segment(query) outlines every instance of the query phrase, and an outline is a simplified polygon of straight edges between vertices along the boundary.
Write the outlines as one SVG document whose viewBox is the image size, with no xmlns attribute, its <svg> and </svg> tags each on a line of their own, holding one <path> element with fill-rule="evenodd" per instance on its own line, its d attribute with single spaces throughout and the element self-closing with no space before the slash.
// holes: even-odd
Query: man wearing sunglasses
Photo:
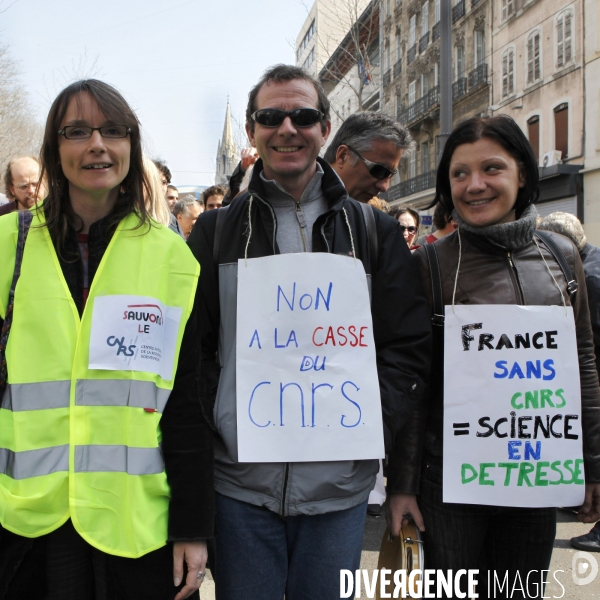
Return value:
<svg viewBox="0 0 600 600">
<path fill-rule="evenodd" d="M 234 198 L 229 206 L 201 215 L 187 242 L 202 266 L 195 310 L 200 313 L 202 356 L 200 390 L 203 411 L 215 419 L 215 466 L 217 521 L 216 555 L 211 558 L 218 600 L 297 600 L 304 598 L 323 600 L 339 597 L 340 569 L 359 569 L 367 501 L 378 467 L 378 460 L 362 460 L 284 463 L 274 454 L 272 463 L 238 462 L 236 390 L 236 318 L 238 307 L 253 311 L 238 294 L 237 279 L 238 260 L 290 253 L 332 253 L 359 258 L 372 282 L 372 313 L 386 445 L 390 448 L 394 437 L 419 399 L 428 375 L 430 336 L 428 311 L 411 256 L 394 219 L 374 210 L 370 239 L 362 206 L 350 197 L 335 172 L 318 155 L 330 132 L 329 103 L 320 84 L 303 69 L 279 64 L 268 71 L 250 92 L 245 125 L 251 143 L 259 154 L 248 189 Z M 372 255 L 370 240 L 377 242 L 378 251 Z"/>
<path fill-rule="evenodd" d="M 342 124 L 328 148 L 324 157 L 341 179 L 350 197 L 364 203 L 388 189 L 392 178 L 397 172 L 402 153 L 411 146 L 411 138 L 406 130 L 386 115 L 368 112 L 352 114 Z"/>
</svg>

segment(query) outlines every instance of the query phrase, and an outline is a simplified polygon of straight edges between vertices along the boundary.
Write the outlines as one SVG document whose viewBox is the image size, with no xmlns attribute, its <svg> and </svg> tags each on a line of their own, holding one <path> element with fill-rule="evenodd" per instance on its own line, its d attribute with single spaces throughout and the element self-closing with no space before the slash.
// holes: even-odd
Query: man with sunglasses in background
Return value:
<svg viewBox="0 0 600 600">
<path fill-rule="evenodd" d="M 369 221 L 359 203 L 349 197 L 337 174 L 318 156 L 330 132 L 329 103 L 320 84 L 305 71 L 295 66 L 278 65 L 268 70 L 250 93 L 246 114 L 246 131 L 259 156 L 247 191 L 234 198 L 229 206 L 201 215 L 187 242 L 202 266 L 195 309 L 202 314 L 201 325 L 202 363 L 200 389 L 203 410 L 215 419 L 215 465 L 217 524 L 216 552 L 210 558 L 219 600 L 300 600 L 329 600 L 340 595 L 340 569 L 359 569 L 367 502 L 378 468 L 378 460 L 361 460 L 286 463 L 274 453 L 272 463 L 241 463 L 238 459 L 236 376 L 236 319 L 238 307 L 251 312 L 253 308 L 238 292 L 237 261 L 288 253 L 333 253 L 360 259 L 371 281 L 371 309 L 386 447 L 390 448 L 397 432 L 418 403 L 428 375 L 430 351 L 430 329 L 428 313 L 418 274 L 395 220 L 375 210 Z"/>
<path fill-rule="evenodd" d="M 341 179 L 349 195 L 360 202 L 366 203 L 380 193 L 386 192 L 389 187 L 391 179 L 397 172 L 402 153 L 411 147 L 411 138 L 406 130 L 386 115 L 369 112 L 352 114 L 344 121 L 327 150 L 324 157 Z"/>
</svg>

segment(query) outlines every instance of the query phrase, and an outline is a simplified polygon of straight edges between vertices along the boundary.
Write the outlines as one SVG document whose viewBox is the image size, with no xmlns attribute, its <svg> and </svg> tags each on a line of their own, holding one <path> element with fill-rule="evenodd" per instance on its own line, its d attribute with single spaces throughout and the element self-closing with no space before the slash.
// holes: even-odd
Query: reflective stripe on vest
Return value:
<svg viewBox="0 0 600 600">
<path fill-rule="evenodd" d="M 157 387 L 154 382 L 135 380 L 78 380 L 76 386 L 76 397 L 75 404 L 79 406 L 128 406 L 154 410 L 162 414 L 172 390 Z M 70 404 L 70 381 L 56 381 L 49 382 L 22 384 L 11 384 L 7 385 L 0 407 L 12 411 L 19 411 L 42 410 L 60 408 L 68 408 Z"/>
<path fill-rule="evenodd" d="M 0 448 L 0 473 L 4 474 L 15 480 L 20 480 L 45 475 L 56 472 L 69 470 L 69 445 L 59 446 L 19 452 L 14 452 L 8 449 Z"/>
<path fill-rule="evenodd" d="M 119 445 L 88 445 L 88 446 L 75 446 L 75 472 L 123 472 L 133 475 L 146 475 L 160 473 L 164 470 L 164 464 L 161 448 L 138 448 Z"/>
</svg>

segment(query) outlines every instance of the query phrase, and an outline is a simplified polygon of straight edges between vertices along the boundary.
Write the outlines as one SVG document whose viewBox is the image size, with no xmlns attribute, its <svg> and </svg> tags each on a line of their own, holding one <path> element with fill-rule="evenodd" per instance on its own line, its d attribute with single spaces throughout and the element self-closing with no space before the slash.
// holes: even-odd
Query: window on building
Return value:
<svg viewBox="0 0 600 600">
<path fill-rule="evenodd" d="M 539 162 L 539 116 L 537 115 L 532 117 L 527 121 L 528 129 L 528 136 L 529 142 L 532 148 L 537 161 Z"/>
<path fill-rule="evenodd" d="M 540 33 L 538 29 L 530 34 L 527 39 L 527 83 L 531 84 L 537 81 L 541 78 L 540 49 Z"/>
<path fill-rule="evenodd" d="M 421 172 L 424 174 L 430 172 L 430 159 L 429 152 L 430 154 L 429 142 L 421 142 Z"/>
<path fill-rule="evenodd" d="M 385 72 L 390 69 L 390 51 L 389 40 L 386 40 L 387 44 L 384 49 L 383 71 Z"/>
<path fill-rule="evenodd" d="M 308 69 L 312 64 L 314 60 L 315 52 L 315 47 L 313 46 L 310 51 L 302 66 L 303 69 Z"/>
<path fill-rule="evenodd" d="M 391 0 L 386 0 L 385 4 L 386 6 L 386 14 L 387 16 L 391 15 L 392 12 L 391 3 L 392 5 Z"/>
<path fill-rule="evenodd" d="M 409 24 L 409 47 L 413 47 L 416 42 L 416 14 L 411 16 Z"/>
<path fill-rule="evenodd" d="M 474 49 L 475 67 L 476 67 L 483 63 L 485 59 L 484 31 L 481 29 L 477 29 L 474 33 Z"/>
<path fill-rule="evenodd" d="M 429 1 L 425 1 L 421 8 L 421 37 L 427 34 L 429 30 Z"/>
<path fill-rule="evenodd" d="M 554 108 L 555 138 L 555 149 L 561 151 L 563 160 L 568 157 L 569 123 L 569 116 L 568 103 L 563 103 Z"/>
<path fill-rule="evenodd" d="M 305 49 L 312 38 L 315 32 L 315 20 L 313 19 L 306 33 L 303 38 L 297 51 L 297 59 L 299 59 Z"/>
<path fill-rule="evenodd" d="M 439 61 L 434 64 L 434 86 L 438 86 L 440 83 L 439 79 L 440 75 Z"/>
<path fill-rule="evenodd" d="M 436 23 L 440 22 L 441 18 L 441 9 L 440 0 L 435 0 L 435 23 Z"/>
<path fill-rule="evenodd" d="M 505 98 L 514 93 L 515 89 L 514 57 L 514 48 L 509 48 L 502 54 L 502 97 Z"/>
<path fill-rule="evenodd" d="M 573 20 L 573 14 L 571 10 L 566 10 L 559 14 L 556 23 L 556 36 L 557 58 L 557 68 L 561 68 L 571 62 L 573 58 L 572 24 Z"/>
<path fill-rule="evenodd" d="M 402 57 L 401 38 L 401 32 L 400 28 L 398 28 L 396 34 L 396 55 L 395 59 L 397 63 L 398 62 L 401 61 Z"/>
<path fill-rule="evenodd" d="M 409 89 L 408 96 L 409 106 L 415 103 L 416 99 L 416 81 L 413 81 L 409 83 Z"/>
<path fill-rule="evenodd" d="M 464 46 L 460 45 L 461 46 L 456 46 L 455 51 L 455 74 L 456 80 L 464 76 L 465 60 Z"/>
<path fill-rule="evenodd" d="M 409 162 L 409 178 L 411 179 L 415 177 L 416 177 L 416 153 L 414 150 L 410 153 Z"/>
<path fill-rule="evenodd" d="M 514 0 L 502 0 L 501 3 L 502 20 L 504 21 L 514 14 Z"/>
<path fill-rule="evenodd" d="M 429 89 L 429 73 L 423 73 L 421 76 L 421 96 L 424 96 L 428 93 Z"/>
</svg>

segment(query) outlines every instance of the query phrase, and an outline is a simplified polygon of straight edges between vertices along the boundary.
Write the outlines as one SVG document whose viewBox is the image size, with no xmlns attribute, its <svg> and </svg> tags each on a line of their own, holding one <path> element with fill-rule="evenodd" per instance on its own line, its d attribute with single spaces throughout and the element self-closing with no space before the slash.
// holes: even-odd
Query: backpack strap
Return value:
<svg viewBox="0 0 600 600">
<path fill-rule="evenodd" d="M 432 320 L 434 335 L 435 337 L 438 331 L 442 334 L 445 320 L 441 274 L 438 255 L 434 243 L 424 245 L 429 267 L 432 290 L 433 310 Z"/>
<path fill-rule="evenodd" d="M 535 235 L 537 237 L 545 244 L 559 265 L 567 281 L 567 290 L 572 305 L 574 304 L 578 286 L 577 282 L 573 275 L 565 256 L 561 249 L 548 233 L 544 231 L 536 230 Z"/>
<path fill-rule="evenodd" d="M 371 275 L 375 274 L 378 257 L 378 241 L 373 207 L 364 203 L 360 203 L 363 214 L 366 229 L 369 248 L 371 271 Z"/>
<path fill-rule="evenodd" d="M 15 263 L 15 266 L 4 320 L 0 334 L 0 399 L 3 394 L 7 381 L 7 366 L 5 353 L 13 318 L 14 300 L 14 296 L 17 283 L 20 276 L 25 244 L 33 217 L 32 213 L 28 210 L 20 210 L 18 213 L 18 232 Z"/>
<path fill-rule="evenodd" d="M 217 211 L 215 227 L 215 231 L 213 247 L 213 259 L 218 267 L 218 257 L 219 253 L 220 239 L 224 223 L 225 218 L 229 205 L 227 206 L 218 208 Z"/>
</svg>

